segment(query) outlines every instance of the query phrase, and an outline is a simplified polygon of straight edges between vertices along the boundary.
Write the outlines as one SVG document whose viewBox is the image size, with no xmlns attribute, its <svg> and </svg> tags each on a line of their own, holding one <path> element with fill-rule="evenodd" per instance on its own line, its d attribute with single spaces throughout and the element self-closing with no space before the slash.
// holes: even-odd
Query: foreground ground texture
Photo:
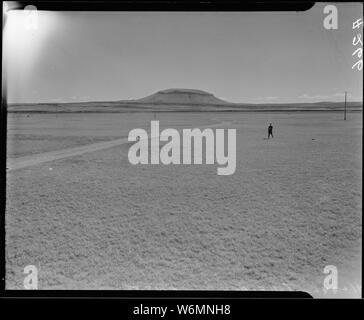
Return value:
<svg viewBox="0 0 364 320">
<path fill-rule="evenodd" d="M 317 297 L 325 296 L 323 286 L 325 265 L 335 265 L 338 269 L 339 289 L 335 296 L 360 297 L 361 272 L 361 148 L 362 113 L 350 113 L 346 122 L 339 113 L 278 113 L 163 113 L 156 115 L 162 127 L 187 128 L 213 126 L 222 122 L 221 128 L 237 128 L 237 170 L 232 176 L 217 176 L 215 165 L 147 165 L 131 166 L 127 157 L 129 145 L 125 144 L 9 171 L 7 175 L 6 246 L 6 288 L 23 289 L 24 267 L 30 264 L 39 268 L 39 289 L 195 289 L 230 290 L 304 290 Z M 131 128 L 149 128 L 153 114 L 43 115 L 9 115 L 8 130 L 8 160 L 33 154 L 59 150 L 126 137 Z M 274 125 L 274 139 L 265 140 L 268 122 Z"/>
</svg>

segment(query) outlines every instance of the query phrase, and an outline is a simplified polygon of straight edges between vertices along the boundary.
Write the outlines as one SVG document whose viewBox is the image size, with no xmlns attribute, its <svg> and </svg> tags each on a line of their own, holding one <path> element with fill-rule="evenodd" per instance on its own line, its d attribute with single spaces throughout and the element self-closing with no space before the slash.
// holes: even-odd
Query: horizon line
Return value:
<svg viewBox="0 0 364 320">
<path fill-rule="evenodd" d="M 130 102 L 131 103 L 144 104 L 159 105 L 157 104 L 163 105 L 167 104 L 176 105 L 188 105 L 190 104 L 176 103 L 156 103 L 138 102 L 138 100 L 144 99 L 142 98 L 138 99 L 133 99 L 111 100 L 96 100 L 74 101 L 58 101 L 36 102 L 7 102 L 7 105 L 20 105 L 39 104 L 37 105 L 46 104 L 69 104 L 92 103 L 126 103 Z M 339 100 L 341 101 L 335 100 L 334 101 L 328 100 L 322 100 L 320 101 L 302 101 L 280 102 L 265 102 L 230 102 L 226 101 L 227 105 L 277 105 L 298 104 L 307 104 L 330 103 L 345 103 L 345 101 Z M 363 100 L 359 101 L 360 100 L 354 100 L 348 101 L 347 99 L 346 103 L 359 103 L 363 104 Z M 195 103 L 189 105 L 200 105 Z M 205 103 L 207 105 L 211 104 Z"/>
</svg>

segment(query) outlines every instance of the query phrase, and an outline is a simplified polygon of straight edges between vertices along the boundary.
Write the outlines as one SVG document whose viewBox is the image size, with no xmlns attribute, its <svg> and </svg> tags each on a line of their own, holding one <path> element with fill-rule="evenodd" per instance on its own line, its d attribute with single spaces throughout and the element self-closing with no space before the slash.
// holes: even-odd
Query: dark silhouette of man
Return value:
<svg viewBox="0 0 364 320">
<path fill-rule="evenodd" d="M 270 124 L 268 127 L 268 140 L 270 137 L 270 135 L 273 139 L 273 127 L 271 123 Z"/>
</svg>

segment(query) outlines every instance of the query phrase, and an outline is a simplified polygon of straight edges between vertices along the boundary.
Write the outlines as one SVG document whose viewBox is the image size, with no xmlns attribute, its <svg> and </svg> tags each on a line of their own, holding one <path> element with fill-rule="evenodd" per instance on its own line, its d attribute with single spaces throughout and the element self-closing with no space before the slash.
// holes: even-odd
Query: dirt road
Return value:
<svg viewBox="0 0 364 320">
<path fill-rule="evenodd" d="M 8 159 L 7 164 L 7 171 L 15 170 L 31 166 L 37 165 L 42 163 L 70 157 L 109 148 L 128 143 L 128 138 L 121 138 L 113 140 L 104 142 L 100 142 L 78 147 L 69 148 L 65 149 L 47 152 L 44 153 Z M 229 122 L 225 121 L 214 125 L 201 127 L 201 129 L 207 128 L 218 127 L 223 127 L 231 123 Z"/>
</svg>

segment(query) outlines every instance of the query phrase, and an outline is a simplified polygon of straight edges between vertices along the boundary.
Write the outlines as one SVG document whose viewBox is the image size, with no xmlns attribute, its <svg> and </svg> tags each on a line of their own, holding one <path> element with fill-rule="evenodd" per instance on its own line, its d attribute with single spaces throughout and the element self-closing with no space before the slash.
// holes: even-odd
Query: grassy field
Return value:
<svg viewBox="0 0 364 320">
<path fill-rule="evenodd" d="M 215 165 L 130 165 L 127 158 L 128 144 L 62 159 L 8 172 L 7 177 L 6 244 L 6 285 L 8 289 L 22 289 L 24 276 L 23 269 L 28 263 L 39 267 L 39 289 L 183 289 L 240 290 L 304 290 L 317 297 L 323 296 L 324 266 L 333 265 L 338 267 L 339 290 L 335 296 L 359 297 L 361 288 L 361 255 L 362 113 L 348 113 L 348 120 L 343 122 L 341 113 L 332 112 L 252 113 L 212 113 L 161 113 L 156 115 L 161 127 L 188 128 L 218 125 L 237 129 L 237 169 L 233 176 L 217 176 Z M 149 128 L 154 113 L 124 114 L 30 114 L 8 114 L 8 159 L 126 137 L 132 128 Z M 274 125 L 274 139 L 265 140 L 268 122 Z"/>
</svg>

